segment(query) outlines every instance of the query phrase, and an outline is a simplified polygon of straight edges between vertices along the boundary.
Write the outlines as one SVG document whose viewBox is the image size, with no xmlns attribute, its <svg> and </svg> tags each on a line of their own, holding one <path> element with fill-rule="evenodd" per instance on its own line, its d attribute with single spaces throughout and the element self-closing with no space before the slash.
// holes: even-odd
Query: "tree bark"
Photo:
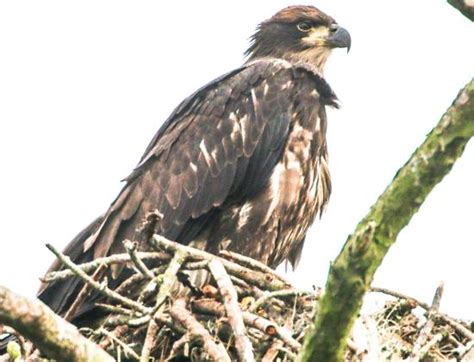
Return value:
<svg viewBox="0 0 474 362">
<path fill-rule="evenodd" d="M 15 294 L 5 287 L 0 286 L 0 322 L 13 328 L 21 334 L 32 341 L 34 345 L 50 358 L 60 361 L 92 361 L 96 362 L 103 361 L 115 361 L 111 356 L 98 346 L 81 335 L 77 328 L 67 322 L 55 314 L 45 305 L 39 301 L 32 301 L 24 297 Z"/>
<path fill-rule="evenodd" d="M 448 3 L 454 7 L 459 11 L 465 16 L 472 21 L 474 21 L 474 1 L 472 0 L 448 0 Z"/>
<path fill-rule="evenodd" d="M 406 226 L 434 187 L 449 172 L 456 161 L 462 154 L 467 143 L 474 134 L 474 83 L 472 79 L 460 92 L 451 106 L 442 117 L 438 124 L 427 137 L 425 141 L 415 152 L 408 161 L 397 173 L 393 181 L 373 206 L 365 218 L 360 222 L 355 231 L 348 239 L 339 255 L 331 266 L 325 290 L 314 324 L 306 335 L 302 351 L 299 357 L 300 361 L 342 361 L 348 337 L 362 304 L 363 297 L 368 290 L 376 271 L 390 247 L 395 241 L 399 232 Z"/>
</svg>

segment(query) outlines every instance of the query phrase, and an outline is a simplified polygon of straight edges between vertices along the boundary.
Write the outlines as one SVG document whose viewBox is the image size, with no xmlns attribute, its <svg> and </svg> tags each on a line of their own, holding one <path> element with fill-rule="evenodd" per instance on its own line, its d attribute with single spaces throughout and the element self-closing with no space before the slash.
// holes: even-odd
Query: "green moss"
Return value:
<svg viewBox="0 0 474 362">
<path fill-rule="evenodd" d="M 398 172 L 390 185 L 379 198 L 367 215 L 358 225 L 355 232 L 347 240 L 341 252 L 331 267 L 323 297 L 320 304 L 320 310 L 315 321 L 315 327 L 307 333 L 302 351 L 299 357 L 300 361 L 342 361 L 347 339 L 361 307 L 364 295 L 369 288 L 375 273 L 389 249 L 394 243 L 399 233 L 409 222 L 436 184 L 440 182 L 449 172 L 456 161 L 462 154 L 467 143 L 474 134 L 474 82 L 472 81 L 461 91 L 453 104 L 443 116 L 439 123 L 427 137 L 425 141 L 414 153 L 410 159 Z"/>
</svg>

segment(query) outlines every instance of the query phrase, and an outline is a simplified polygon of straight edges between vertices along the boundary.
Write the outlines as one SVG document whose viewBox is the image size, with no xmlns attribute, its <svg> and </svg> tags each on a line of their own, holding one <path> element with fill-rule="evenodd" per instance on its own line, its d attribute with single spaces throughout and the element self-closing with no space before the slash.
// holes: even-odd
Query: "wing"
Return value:
<svg viewBox="0 0 474 362">
<path fill-rule="evenodd" d="M 122 239 L 136 239 L 138 226 L 150 215 L 158 215 L 153 231 L 183 243 L 190 241 L 212 217 L 219 208 L 250 196 L 264 187 L 283 149 L 291 124 L 292 112 L 303 107 L 295 104 L 295 99 L 302 100 L 303 95 L 311 93 L 313 99 L 327 99 L 320 104 L 334 102 L 335 96 L 322 78 L 304 67 L 297 67 L 280 60 L 260 60 L 238 69 L 210 83 L 185 100 L 172 114 L 151 142 L 137 167 L 126 180 L 126 184 L 106 214 L 100 226 L 86 240 L 82 240 L 83 252 L 96 258 L 123 251 Z M 310 110 L 315 113 L 319 107 L 315 104 Z M 112 275 L 117 278 L 119 270 Z"/>
<path fill-rule="evenodd" d="M 193 238 L 213 209 L 218 208 L 225 202 L 238 201 L 261 189 L 267 181 L 280 155 L 289 130 L 292 109 L 296 93 L 316 92 L 315 74 L 303 68 L 296 68 L 285 62 L 274 60 L 257 62 L 233 72 L 201 89 L 178 107 L 149 146 L 140 163 L 127 179 L 127 183 L 109 210 L 100 229 L 85 245 L 84 251 L 94 247 L 94 258 L 100 257 L 122 249 L 121 240 L 134 238 L 137 226 L 149 213 L 155 212 L 161 216 L 154 231 L 181 242 L 186 242 Z"/>
</svg>

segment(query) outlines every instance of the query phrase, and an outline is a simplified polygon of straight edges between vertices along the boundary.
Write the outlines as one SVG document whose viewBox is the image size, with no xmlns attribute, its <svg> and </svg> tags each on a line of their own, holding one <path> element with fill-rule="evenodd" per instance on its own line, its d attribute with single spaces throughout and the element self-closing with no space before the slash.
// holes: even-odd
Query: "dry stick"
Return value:
<svg viewBox="0 0 474 362">
<path fill-rule="evenodd" d="M 47 244 L 47 248 L 53 252 L 62 263 L 79 277 L 82 279 L 94 289 L 100 293 L 111 299 L 115 300 L 127 306 L 144 314 L 148 314 L 151 310 L 151 309 L 144 306 L 143 305 L 123 296 L 108 288 L 105 284 L 99 283 L 92 278 L 76 265 L 72 262 L 68 256 L 66 256 L 60 252 L 51 245 Z"/>
<path fill-rule="evenodd" d="M 168 297 L 170 297 L 172 289 L 177 281 L 177 273 L 186 260 L 186 254 L 178 250 L 171 260 L 164 274 L 158 277 L 162 280 L 159 292 L 156 298 L 156 302 L 152 314 L 154 317 L 149 323 L 145 340 L 142 349 L 140 360 L 142 362 L 148 362 L 150 353 L 156 342 L 156 334 L 158 330 L 158 325 L 154 318 L 158 316 L 162 314 L 164 303 Z"/>
<path fill-rule="evenodd" d="M 207 268 L 207 266 L 209 262 L 208 260 L 204 260 L 202 261 L 198 261 L 190 262 L 186 263 L 183 267 L 183 269 L 190 270 L 194 270 L 203 269 Z"/>
<path fill-rule="evenodd" d="M 452 327 L 459 333 L 469 340 L 474 341 L 474 333 L 457 321 L 445 314 L 441 313 L 437 313 L 436 317 L 441 319 Z M 414 298 L 399 292 L 390 290 L 385 288 L 376 287 L 372 287 L 371 291 L 385 294 L 396 298 L 408 300 L 412 300 L 419 306 L 428 311 L 429 311 L 430 307 L 427 303 L 420 301 Z"/>
<path fill-rule="evenodd" d="M 187 253 L 181 250 L 177 250 L 170 262 L 165 272 L 162 276 L 162 281 L 159 292 L 156 299 L 156 303 L 154 308 L 154 312 L 156 312 L 170 295 L 173 287 L 177 279 L 177 274 L 179 270 L 185 261 L 187 257 Z"/>
<path fill-rule="evenodd" d="M 88 296 L 90 292 L 90 288 L 89 284 L 85 283 L 84 284 L 74 301 L 67 311 L 63 318 L 68 321 L 72 320 L 71 319 L 77 311 L 80 306 Z M 95 271 L 91 277 L 93 280 L 98 281 L 102 275 L 102 273 L 105 269 L 105 265 L 100 265 Z"/>
<path fill-rule="evenodd" d="M 111 340 L 116 343 L 123 349 L 127 356 L 131 357 L 136 360 L 139 360 L 140 357 L 136 354 L 136 352 L 132 349 L 125 343 L 118 338 L 112 333 L 103 328 L 99 328 L 96 333 L 105 336 Z"/>
<path fill-rule="evenodd" d="M 297 296 L 295 297 L 306 295 L 317 295 L 313 292 L 305 291 L 291 289 L 289 290 L 284 290 L 271 292 L 267 293 L 256 301 L 253 306 L 249 309 L 250 312 L 254 312 L 256 311 L 262 306 L 267 303 L 270 299 L 280 297 Z"/>
<path fill-rule="evenodd" d="M 166 251 L 172 253 L 178 250 L 181 250 L 191 257 L 199 259 L 210 260 L 216 259 L 222 262 L 227 271 L 228 274 L 235 275 L 249 283 L 268 290 L 278 290 L 292 288 L 287 282 L 282 282 L 274 272 L 270 273 L 264 273 L 255 271 L 222 258 L 201 250 L 182 245 L 155 234 L 149 241 L 152 246 Z"/>
<path fill-rule="evenodd" d="M 187 344 L 189 344 L 190 340 L 189 334 L 185 333 L 182 337 L 173 344 L 170 356 L 167 360 L 171 360 L 173 356 L 177 356 L 181 353 L 179 353 L 180 350 L 184 350 L 183 356 L 187 357 L 187 354 L 185 349 Z"/>
<path fill-rule="evenodd" d="M 8 325 L 12 327 L 22 335 L 32 341 L 34 345 L 50 358 L 62 361 L 115 361 L 112 357 L 95 344 L 84 337 L 80 334 L 77 328 L 58 316 L 45 305 L 38 300 L 32 301 L 15 294 L 6 288 L 0 285 L 0 323 Z"/>
<path fill-rule="evenodd" d="M 156 344 L 157 340 L 157 335 L 159 328 L 159 326 L 154 319 L 151 319 L 149 323 L 146 336 L 143 345 L 140 357 L 140 362 L 148 362 L 149 360 L 151 351 Z"/>
<path fill-rule="evenodd" d="M 444 339 L 444 335 L 442 333 L 438 333 L 431 338 L 429 342 L 428 342 L 420 349 L 419 353 L 419 357 L 422 358 L 436 345 Z"/>
<path fill-rule="evenodd" d="M 237 293 L 230 278 L 221 262 L 217 260 L 210 261 L 208 266 L 219 288 L 220 294 L 221 294 L 228 321 L 233 331 L 235 339 L 235 345 L 240 362 L 254 361 L 254 358 L 252 345 L 245 332 L 245 327 L 242 315 L 242 312 L 239 305 Z"/>
<path fill-rule="evenodd" d="M 101 265 L 109 266 L 115 264 L 123 264 L 131 261 L 130 255 L 125 253 L 120 254 L 116 254 L 106 257 L 96 259 L 93 261 L 77 265 L 77 267 L 86 273 L 89 273 L 95 270 Z M 65 279 L 71 277 L 75 276 L 76 274 L 70 270 L 66 270 L 56 271 L 48 273 L 41 279 L 44 282 L 48 282 Z M 144 260 L 159 260 L 165 262 L 169 261 L 171 257 L 167 254 L 162 253 L 158 252 L 137 252 L 136 254 L 139 259 Z"/>
<path fill-rule="evenodd" d="M 222 362 L 230 362 L 231 360 L 222 344 L 216 344 L 209 333 L 196 319 L 185 306 L 186 304 L 183 299 L 178 299 L 173 305 L 170 310 L 170 313 L 172 317 L 186 328 L 191 340 L 198 340 L 202 341 L 204 350 L 208 353 L 212 360 Z"/>
<path fill-rule="evenodd" d="M 249 312 L 243 311 L 242 314 L 244 323 L 249 326 L 257 329 L 270 336 L 276 336 L 295 351 L 298 352 L 302 345 L 294 339 L 286 328 L 278 326 L 277 324 L 267 319 Z M 201 313 L 214 315 L 222 318 L 225 314 L 224 306 L 220 303 L 212 299 L 202 299 L 193 301 L 192 308 Z"/>
<path fill-rule="evenodd" d="M 257 270 L 266 273 L 272 274 L 274 277 L 287 284 L 291 284 L 288 281 L 278 274 L 273 269 L 262 263 L 256 260 L 251 258 L 231 251 L 225 250 L 220 250 L 219 255 L 225 258 L 247 267 L 251 268 L 253 270 Z"/>
<path fill-rule="evenodd" d="M 425 324 L 420 332 L 418 337 L 411 352 L 409 361 L 414 362 L 419 361 L 421 357 L 422 357 L 420 353 L 421 349 L 425 344 L 428 338 L 435 323 L 434 322 L 435 316 L 439 309 L 441 299 L 443 294 L 444 288 L 444 283 L 441 283 L 436 290 L 435 295 L 433 299 L 432 305 L 428 312 L 427 320 Z"/>
<path fill-rule="evenodd" d="M 375 273 L 391 246 L 396 242 L 398 234 L 409 222 L 432 190 L 452 168 L 457 159 L 461 156 L 468 142 L 474 135 L 474 78 L 460 91 L 452 105 L 441 118 L 437 125 L 413 154 L 404 166 L 398 170 L 393 180 L 347 240 L 342 250 L 331 265 L 324 294 L 319 303 L 319 309 L 312 326 L 306 334 L 300 361 L 307 362 L 316 360 L 329 361 L 343 360 L 346 342 L 362 305 L 364 296 L 369 289 Z"/>
<path fill-rule="evenodd" d="M 129 330 L 128 326 L 124 325 L 120 325 L 122 326 L 116 326 L 112 332 L 109 333 L 111 333 L 117 338 L 119 338 L 124 334 L 129 331 Z M 105 336 L 106 338 L 102 339 L 98 344 L 99 346 L 105 350 L 115 341 L 110 338 L 111 337 Z M 98 332 L 89 328 L 81 328 L 81 333 L 82 331 L 86 331 L 92 334 L 97 334 L 101 335 L 102 334 Z"/>
<path fill-rule="evenodd" d="M 125 240 L 124 239 L 123 244 L 126 250 L 129 255 L 131 260 L 134 264 L 140 273 L 150 279 L 153 279 L 155 276 L 151 271 L 138 256 L 136 251 L 137 247 L 137 243 L 129 240 Z"/>
<path fill-rule="evenodd" d="M 281 348 L 283 347 L 283 342 L 279 339 L 275 339 L 262 358 L 261 362 L 271 362 L 275 360 L 279 353 Z"/>
</svg>

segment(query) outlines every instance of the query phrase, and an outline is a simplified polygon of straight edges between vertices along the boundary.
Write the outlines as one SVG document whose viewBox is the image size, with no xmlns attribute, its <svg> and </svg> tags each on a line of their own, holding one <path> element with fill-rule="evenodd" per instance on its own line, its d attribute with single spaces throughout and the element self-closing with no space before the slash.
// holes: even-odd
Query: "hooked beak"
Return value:
<svg viewBox="0 0 474 362">
<path fill-rule="evenodd" d="M 347 48 L 347 52 L 349 52 L 351 45 L 351 38 L 349 32 L 344 28 L 336 24 L 332 24 L 330 29 L 330 33 L 327 39 L 327 44 L 332 48 Z"/>
</svg>

